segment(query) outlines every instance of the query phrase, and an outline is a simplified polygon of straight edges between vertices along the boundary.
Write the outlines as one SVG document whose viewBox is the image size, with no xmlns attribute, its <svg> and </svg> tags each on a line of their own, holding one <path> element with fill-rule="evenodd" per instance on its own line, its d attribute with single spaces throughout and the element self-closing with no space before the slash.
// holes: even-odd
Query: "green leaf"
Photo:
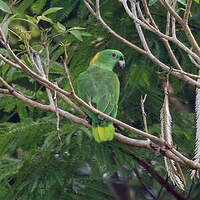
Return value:
<svg viewBox="0 0 200 200">
<path fill-rule="evenodd" d="M 37 0 L 32 6 L 31 8 L 34 14 L 39 14 L 44 7 L 46 3 L 47 0 Z"/>
<path fill-rule="evenodd" d="M 28 16 L 30 15 L 25 15 L 28 19 L 28 20 L 33 22 L 33 23 L 37 24 L 37 19 L 34 17 Z"/>
<path fill-rule="evenodd" d="M 12 15 L 12 16 L 8 18 L 8 19 L 4 24 L 3 22 L 2 28 L 5 39 L 7 38 L 8 32 L 8 26 L 9 24 L 15 16 L 16 15 Z"/>
<path fill-rule="evenodd" d="M 73 134 L 73 132 L 72 132 L 68 134 L 65 141 L 65 144 L 68 145 L 71 143 L 71 139 Z"/>
<path fill-rule="evenodd" d="M 63 25 L 59 22 L 57 22 L 57 26 L 58 28 L 61 32 L 65 32 L 66 30 L 65 26 Z"/>
<path fill-rule="evenodd" d="M 0 10 L 1 10 L 7 13 L 11 14 L 12 13 L 10 9 L 6 3 L 1 0 L 0 1 Z"/>
<path fill-rule="evenodd" d="M 35 0 L 30 0 L 26 1 L 28 0 L 23 0 L 17 8 L 17 11 L 20 13 L 24 13 L 25 10 L 29 8 L 34 1 Z"/>
<path fill-rule="evenodd" d="M 59 10 L 64 9 L 61 7 L 52 7 L 54 8 L 50 8 L 42 13 L 43 16 L 46 15 L 57 12 Z"/>
<path fill-rule="evenodd" d="M 35 22 L 30 19 L 18 18 L 14 18 L 13 21 L 16 20 L 26 21 L 27 22 L 38 28 L 37 24 L 33 23 Z"/>
<path fill-rule="evenodd" d="M 79 27 L 73 27 L 69 29 L 66 31 L 70 31 L 69 32 L 73 30 L 85 30 L 87 28 Z"/>
<path fill-rule="evenodd" d="M 178 0 L 179 3 L 185 6 L 186 6 L 187 3 L 186 0 Z M 198 1 L 200 0 L 196 0 L 194 1 Z"/>
<path fill-rule="evenodd" d="M 148 5 L 151 6 L 157 2 L 157 0 L 149 0 L 149 1 Z"/>
<path fill-rule="evenodd" d="M 52 24 L 54 24 L 54 22 L 49 18 L 43 15 L 38 17 L 37 16 L 38 22 L 38 24 L 40 20 L 46 21 Z"/>
<path fill-rule="evenodd" d="M 75 36 L 78 40 L 83 41 L 82 36 L 80 31 L 76 30 L 73 30 L 68 32 L 72 33 L 71 34 Z"/>
<path fill-rule="evenodd" d="M 2 26 L 2 27 L 3 34 L 6 40 L 8 33 L 8 22 L 9 24 L 8 19 Z"/>
<path fill-rule="evenodd" d="M 194 0 L 195 2 L 199 4 L 199 0 Z"/>
</svg>

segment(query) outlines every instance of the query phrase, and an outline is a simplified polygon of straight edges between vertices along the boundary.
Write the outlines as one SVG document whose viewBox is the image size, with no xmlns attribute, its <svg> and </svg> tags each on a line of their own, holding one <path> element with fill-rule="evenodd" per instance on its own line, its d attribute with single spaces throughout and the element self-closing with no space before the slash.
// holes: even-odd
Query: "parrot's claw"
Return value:
<svg viewBox="0 0 200 200">
<path fill-rule="evenodd" d="M 92 119 L 87 115 L 86 119 L 91 126 L 92 124 Z"/>
<path fill-rule="evenodd" d="M 114 123 L 114 128 L 120 131 L 123 131 L 121 127 L 115 124 Z"/>
</svg>

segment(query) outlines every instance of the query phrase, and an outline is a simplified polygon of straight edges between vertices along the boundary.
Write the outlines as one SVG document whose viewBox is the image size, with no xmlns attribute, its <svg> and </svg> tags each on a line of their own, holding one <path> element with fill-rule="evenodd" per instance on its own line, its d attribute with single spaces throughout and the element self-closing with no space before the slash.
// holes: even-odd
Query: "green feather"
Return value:
<svg viewBox="0 0 200 200">
<path fill-rule="evenodd" d="M 86 103 L 90 104 L 102 112 L 113 117 L 116 117 L 119 97 L 119 92 L 120 86 L 118 78 L 116 74 L 112 71 L 116 63 L 123 57 L 122 53 L 116 50 L 104 50 L 104 51 L 97 53 L 94 57 L 90 63 L 89 68 L 84 72 L 80 74 L 78 80 L 77 84 L 78 94 Z M 100 117 L 88 110 L 84 108 L 84 110 L 87 114 L 92 120 L 92 132 L 94 137 L 97 142 L 109 141 L 113 139 L 114 133 L 114 128 L 112 123 Z M 117 57 L 113 57 L 114 54 Z"/>
<path fill-rule="evenodd" d="M 114 135 L 114 127 L 112 123 L 111 122 L 107 122 L 106 126 L 104 125 L 102 125 L 100 126 L 93 123 L 92 128 L 92 132 L 95 139 L 98 143 L 106 141 L 111 141 L 113 139 Z"/>
</svg>

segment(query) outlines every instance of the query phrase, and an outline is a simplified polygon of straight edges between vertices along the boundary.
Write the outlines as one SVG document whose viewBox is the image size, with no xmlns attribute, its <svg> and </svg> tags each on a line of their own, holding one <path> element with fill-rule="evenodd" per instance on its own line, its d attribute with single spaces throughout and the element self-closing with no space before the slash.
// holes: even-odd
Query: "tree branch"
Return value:
<svg viewBox="0 0 200 200">
<path fill-rule="evenodd" d="M 156 172 L 153 168 L 150 163 L 148 163 L 145 161 L 139 158 L 135 155 L 134 154 L 122 149 L 121 150 L 121 151 L 128 155 L 138 162 L 138 164 L 139 164 L 149 172 L 147 173 L 150 173 L 153 178 L 158 182 L 169 192 L 177 199 L 180 200 L 188 200 L 188 199 L 174 189 L 174 186 L 171 185 Z"/>
<path fill-rule="evenodd" d="M 186 9 L 184 14 L 183 21 L 184 25 L 188 25 L 188 20 L 189 16 L 192 3 L 192 0 L 188 0 L 187 3 Z"/>
<path fill-rule="evenodd" d="M 133 168 L 133 169 L 138 179 L 142 186 L 150 195 L 154 200 L 160 200 L 150 191 L 152 190 L 149 190 L 147 186 L 146 186 L 142 180 L 142 178 L 137 168 L 136 167 L 135 165 Z"/>
</svg>

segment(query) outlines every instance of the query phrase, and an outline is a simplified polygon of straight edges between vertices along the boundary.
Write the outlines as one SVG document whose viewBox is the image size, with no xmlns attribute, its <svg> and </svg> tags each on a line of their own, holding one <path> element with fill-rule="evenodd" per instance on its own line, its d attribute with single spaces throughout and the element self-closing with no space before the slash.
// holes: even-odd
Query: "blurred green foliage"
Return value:
<svg viewBox="0 0 200 200">
<path fill-rule="evenodd" d="M 35 199 L 95 199 L 113 199 L 114 195 L 109 189 L 109 185 L 128 185 L 129 189 L 135 191 L 136 200 L 153 199 L 143 188 L 133 172 L 133 166 L 137 166 L 143 181 L 156 196 L 162 187 L 141 167 L 120 150 L 125 149 L 152 164 L 155 170 L 165 178 L 167 176 L 162 157 L 143 149 L 129 147 L 116 141 L 100 144 L 95 143 L 88 129 L 65 119 L 61 118 L 60 125 L 61 143 L 58 138 L 56 128 L 56 115 L 39 110 L 29 106 L 12 97 L 0 94 L 0 199 L 16 199 L 20 200 Z M 163 101 L 163 92 L 162 85 L 166 74 L 157 66 L 149 60 L 118 41 L 103 29 L 96 20 L 89 12 L 82 1 L 76 0 L 59 1 L 55 0 L 23 0 L 8 8 L 8 1 L 0 1 L 0 9 L 5 12 L 0 12 L 1 21 L 6 13 L 12 12 L 6 25 L 4 23 L 4 34 L 6 38 L 9 30 L 12 47 L 16 54 L 33 70 L 33 66 L 27 56 L 27 49 L 30 44 L 35 50 L 39 50 L 43 44 L 52 40 L 49 47 L 50 53 L 50 73 L 49 78 L 52 82 L 55 78 L 62 89 L 69 90 L 60 59 L 64 52 L 63 46 L 68 46 L 68 58 L 67 63 L 73 84 L 76 90 L 76 80 L 79 74 L 86 69 L 90 60 L 96 52 L 107 48 L 118 49 L 124 53 L 126 61 L 126 67 L 124 71 L 116 69 L 121 85 L 118 119 L 139 129 L 143 129 L 143 124 L 140 106 L 140 96 L 147 94 L 145 105 L 148 126 L 150 133 L 158 136 L 160 132 L 160 111 Z M 175 92 L 171 95 L 186 106 L 190 112 L 177 112 L 175 105 L 170 106 L 173 122 L 173 137 L 179 151 L 189 158 L 193 157 L 195 130 L 194 114 L 193 114 L 195 89 L 174 77 L 170 76 L 170 82 Z M 132 20 L 128 18 L 120 3 L 116 1 L 103 0 L 101 4 L 102 16 L 108 24 L 122 36 L 140 47 L 141 45 Z M 45 89 L 31 78 L 0 61 L 0 75 L 17 90 L 39 102 L 48 104 L 48 99 L 45 94 Z M 172 65 L 166 50 L 160 39 L 151 33 L 144 31 L 149 46 L 155 56 L 168 65 Z M 154 18 L 161 30 L 165 32 L 165 12 L 162 6 L 156 1 L 148 1 Z M 192 15 L 190 19 L 191 29 L 198 43 L 200 43 L 198 35 L 200 28 L 199 23 L 199 5 L 197 0 L 191 8 Z M 181 50 L 172 44 L 173 50 L 177 56 L 179 61 L 187 72 L 196 73 L 196 68 L 190 64 L 186 54 Z M 199 189 L 200 185 L 195 182 L 190 199 L 197 199 L 200 194 Z M 59 99 L 58 104 L 62 109 L 77 115 L 79 114 Z M 186 38 L 180 27 L 177 25 L 177 36 L 184 44 L 188 45 Z M 188 170 L 183 168 L 188 183 L 185 194 L 189 192 L 191 183 Z M 163 189 L 160 195 L 160 199 L 175 199 Z M 176 7 L 182 17 L 185 1 L 180 1 Z M 123 135 L 136 138 L 142 138 L 135 134 L 122 130 Z M 2 45 L 0 51 L 4 55 L 10 57 Z M 45 61 L 45 53 L 41 53 L 44 63 Z"/>
</svg>

